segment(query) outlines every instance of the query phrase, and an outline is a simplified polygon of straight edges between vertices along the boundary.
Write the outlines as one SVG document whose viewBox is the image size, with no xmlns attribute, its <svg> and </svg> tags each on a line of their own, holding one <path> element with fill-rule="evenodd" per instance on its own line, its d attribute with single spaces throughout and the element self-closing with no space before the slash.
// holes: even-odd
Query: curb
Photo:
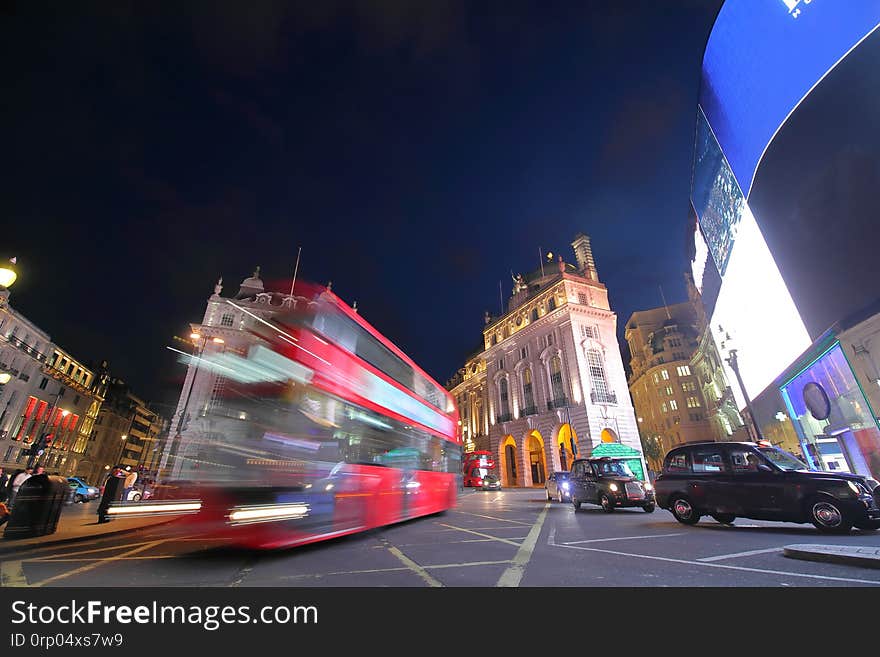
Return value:
<svg viewBox="0 0 880 657">
<path fill-rule="evenodd" d="M 0 556 L 17 552 L 25 552 L 34 549 L 42 549 L 51 546 L 56 546 L 69 544 L 102 538 L 107 536 L 120 535 L 154 527 L 165 525 L 174 522 L 180 518 L 173 518 L 160 522 L 104 532 L 88 535 L 84 535 L 45 541 L 41 543 L 35 543 L 27 545 L 15 544 L 15 539 L 9 539 L 10 543 L 6 545 L 0 545 Z"/>
<path fill-rule="evenodd" d="M 878 554 L 880 548 L 868 548 L 869 552 L 860 554 L 859 549 L 845 546 L 796 544 L 783 547 L 783 555 L 790 558 L 822 562 L 843 564 L 875 569 L 880 569 L 880 558 Z"/>
</svg>

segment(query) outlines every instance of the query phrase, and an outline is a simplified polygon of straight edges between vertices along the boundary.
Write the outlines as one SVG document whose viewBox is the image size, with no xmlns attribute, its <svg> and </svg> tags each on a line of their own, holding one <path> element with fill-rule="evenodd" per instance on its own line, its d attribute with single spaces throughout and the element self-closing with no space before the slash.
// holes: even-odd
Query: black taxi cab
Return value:
<svg viewBox="0 0 880 657">
<path fill-rule="evenodd" d="M 610 513 L 619 507 L 640 507 L 648 513 L 655 511 L 655 503 L 653 487 L 650 483 L 640 481 L 628 466 L 625 459 L 609 457 L 577 459 L 573 462 L 569 477 L 571 503 L 577 511 L 583 503 L 599 504 L 606 513 Z"/>
<path fill-rule="evenodd" d="M 820 531 L 830 533 L 846 533 L 853 527 L 868 531 L 880 528 L 880 483 L 869 477 L 843 472 L 814 471 L 790 453 L 763 441 L 758 443 L 724 442 L 702 442 L 686 444 L 670 450 L 665 457 L 662 471 L 655 481 L 657 505 L 670 511 L 679 522 L 690 525 L 695 524 L 706 514 L 722 524 L 730 524 L 738 517 L 812 524 Z"/>
</svg>

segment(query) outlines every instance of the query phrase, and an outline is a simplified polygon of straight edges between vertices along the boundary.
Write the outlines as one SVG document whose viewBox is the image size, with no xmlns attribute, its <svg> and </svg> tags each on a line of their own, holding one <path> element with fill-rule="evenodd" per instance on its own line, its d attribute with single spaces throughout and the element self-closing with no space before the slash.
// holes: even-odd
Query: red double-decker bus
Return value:
<svg viewBox="0 0 880 657">
<path fill-rule="evenodd" d="M 200 363 L 218 373 L 217 401 L 202 420 L 203 429 L 180 458 L 193 462 L 189 481 L 173 482 L 174 497 L 199 500 L 200 510 L 188 519 L 187 531 L 204 531 L 250 547 L 275 548 L 305 544 L 443 511 L 455 505 L 461 474 L 461 445 L 456 436 L 458 416 L 452 396 L 358 314 L 327 289 L 311 287 L 307 302 L 300 296 L 295 310 L 267 321 L 232 300 L 228 302 L 253 319 L 255 338 L 245 354 L 222 353 Z"/>
<path fill-rule="evenodd" d="M 466 487 L 481 487 L 484 478 L 489 474 L 497 475 L 494 458 L 491 451 L 478 450 L 477 451 L 467 452 L 463 455 L 463 485 Z"/>
</svg>

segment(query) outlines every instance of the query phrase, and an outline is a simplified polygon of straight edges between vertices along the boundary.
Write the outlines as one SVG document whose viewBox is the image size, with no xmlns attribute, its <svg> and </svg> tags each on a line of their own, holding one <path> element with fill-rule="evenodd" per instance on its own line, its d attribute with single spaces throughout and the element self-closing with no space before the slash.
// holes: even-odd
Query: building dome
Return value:
<svg viewBox="0 0 880 657">
<path fill-rule="evenodd" d="M 260 267 L 258 266 L 251 277 L 244 279 L 241 284 L 238 292 L 235 297 L 237 299 L 242 299 L 255 297 L 258 294 L 264 292 L 264 285 L 259 275 L 260 271 Z"/>
</svg>

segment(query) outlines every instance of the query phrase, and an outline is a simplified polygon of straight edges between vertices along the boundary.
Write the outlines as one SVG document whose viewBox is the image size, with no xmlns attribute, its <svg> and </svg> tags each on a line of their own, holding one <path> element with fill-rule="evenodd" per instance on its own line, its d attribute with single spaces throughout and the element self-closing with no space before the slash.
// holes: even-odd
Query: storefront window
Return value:
<svg viewBox="0 0 880 657">
<path fill-rule="evenodd" d="M 839 344 L 835 343 L 831 348 L 780 389 L 797 430 L 804 456 L 812 468 L 828 471 L 847 471 L 880 478 L 880 432 L 867 401 Z"/>
</svg>

